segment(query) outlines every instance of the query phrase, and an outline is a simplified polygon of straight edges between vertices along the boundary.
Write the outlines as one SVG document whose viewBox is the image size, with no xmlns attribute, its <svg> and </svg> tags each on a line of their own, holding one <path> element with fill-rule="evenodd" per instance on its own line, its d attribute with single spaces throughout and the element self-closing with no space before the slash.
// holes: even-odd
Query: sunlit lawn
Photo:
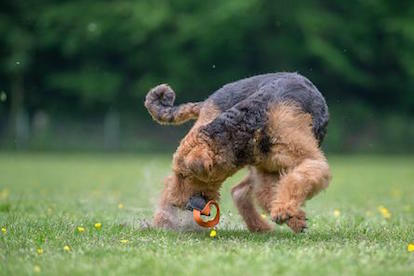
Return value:
<svg viewBox="0 0 414 276">
<path fill-rule="evenodd" d="M 409 252 L 408 245 L 414 242 L 414 157 L 345 157 L 329 156 L 334 178 L 328 190 L 309 202 L 306 208 L 309 218 L 309 228 L 306 234 L 293 234 L 285 226 L 276 228 L 275 232 L 266 235 L 250 234 L 245 228 L 230 199 L 229 188 L 243 177 L 243 172 L 228 180 L 223 188 L 221 206 L 223 217 L 215 238 L 211 238 L 208 232 L 184 232 L 178 233 L 148 229 L 146 223 L 150 221 L 162 184 L 162 179 L 169 173 L 170 156 L 152 155 L 34 154 L 0 154 L 0 259 L 0 273 L 4 275 L 17 274 L 110 274 L 229 275 L 295 274 L 299 275 L 370 274 L 399 274 L 414 275 L 414 252 Z"/>
</svg>

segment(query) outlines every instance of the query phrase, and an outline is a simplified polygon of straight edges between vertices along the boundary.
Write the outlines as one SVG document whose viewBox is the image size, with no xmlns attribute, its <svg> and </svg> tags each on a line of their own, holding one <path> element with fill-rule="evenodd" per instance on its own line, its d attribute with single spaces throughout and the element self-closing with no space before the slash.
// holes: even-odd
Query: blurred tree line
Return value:
<svg viewBox="0 0 414 276">
<path fill-rule="evenodd" d="M 157 84 L 167 82 L 176 90 L 178 102 L 203 99 L 225 83 L 255 74 L 282 71 L 297 71 L 311 79 L 326 97 L 332 113 L 327 146 L 332 151 L 362 150 L 389 151 L 414 151 L 414 1 L 365 0 L 335 1 L 314 0 L 302 1 L 245 0 L 207 1 L 178 0 L 102 1 L 85 1 L 17 0 L 0 2 L 0 132 L 3 142 L 19 133 L 31 132 L 20 127 L 18 121 L 27 121 L 30 126 L 36 113 L 47 114 L 52 118 L 70 118 L 81 122 L 88 117 L 108 118 L 104 124 L 119 128 L 119 116 L 130 122 L 150 120 L 143 106 L 144 96 L 149 89 Z"/>
</svg>

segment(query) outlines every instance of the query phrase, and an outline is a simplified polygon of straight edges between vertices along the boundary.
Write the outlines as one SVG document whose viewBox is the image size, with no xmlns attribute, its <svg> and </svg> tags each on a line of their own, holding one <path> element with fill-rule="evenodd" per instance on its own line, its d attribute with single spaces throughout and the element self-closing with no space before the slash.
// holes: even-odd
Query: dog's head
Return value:
<svg viewBox="0 0 414 276">
<path fill-rule="evenodd" d="M 213 172 L 214 160 L 213 161 L 214 156 L 211 150 L 204 144 L 199 144 L 191 150 L 184 158 L 184 166 L 190 171 L 192 175 L 200 180 L 208 182 L 212 177 Z"/>
<path fill-rule="evenodd" d="M 227 178 L 232 171 L 233 170 L 229 167 L 232 163 L 229 159 L 224 148 L 217 147 L 215 141 L 199 132 L 191 135 L 185 138 L 186 142 L 181 144 L 174 157 L 174 170 L 186 177 L 193 178 L 204 183 L 213 183 L 223 181 Z"/>
</svg>

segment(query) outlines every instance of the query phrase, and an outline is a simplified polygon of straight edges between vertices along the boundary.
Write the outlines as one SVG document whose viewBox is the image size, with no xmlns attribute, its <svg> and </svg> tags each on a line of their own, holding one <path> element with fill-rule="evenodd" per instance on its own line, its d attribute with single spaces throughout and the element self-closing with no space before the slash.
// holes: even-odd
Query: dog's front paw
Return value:
<svg viewBox="0 0 414 276">
<path fill-rule="evenodd" d="M 174 230 L 176 227 L 175 223 L 172 221 L 169 214 L 163 211 L 160 211 L 155 214 L 153 222 L 153 226 L 156 228 L 160 228 Z"/>
<path fill-rule="evenodd" d="M 287 221 L 287 223 L 288 227 L 292 229 L 295 233 L 299 233 L 304 232 L 307 228 L 306 216 L 301 216 L 297 217 L 295 216 L 291 218 Z"/>
<path fill-rule="evenodd" d="M 294 232 L 299 233 L 297 232 L 302 232 L 307 228 L 306 223 L 306 216 L 305 212 L 297 208 L 291 206 L 279 205 L 271 209 L 271 215 L 272 219 L 275 223 L 280 224 L 286 223 Z"/>
<path fill-rule="evenodd" d="M 271 209 L 271 216 L 273 221 L 278 224 L 282 224 L 286 222 L 296 214 L 298 210 L 297 208 L 294 208 L 289 205 L 283 204 L 278 204 Z"/>
</svg>

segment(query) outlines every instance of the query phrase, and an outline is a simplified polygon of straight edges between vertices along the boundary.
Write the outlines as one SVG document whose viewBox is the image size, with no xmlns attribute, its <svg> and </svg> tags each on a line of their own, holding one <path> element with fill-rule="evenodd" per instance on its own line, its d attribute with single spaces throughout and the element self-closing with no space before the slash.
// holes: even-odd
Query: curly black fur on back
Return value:
<svg viewBox="0 0 414 276">
<path fill-rule="evenodd" d="M 231 144 L 236 158 L 241 163 L 249 163 L 256 142 L 264 154 L 270 149 L 271 145 L 269 137 L 267 137 L 265 128 L 269 107 L 281 103 L 292 103 L 311 115 L 313 132 L 320 145 L 325 137 L 329 117 L 328 108 L 322 95 L 314 85 L 306 78 L 296 73 L 273 73 L 269 74 L 258 75 L 228 84 L 219 89 L 203 102 L 182 104 L 174 107 L 175 92 L 167 85 L 163 84 L 152 89 L 147 95 L 145 105 L 154 119 L 163 124 L 178 124 L 198 117 L 201 109 L 209 101 L 221 112 L 214 120 L 201 129 L 203 135 L 214 138 L 215 142 L 222 145 Z M 261 131 L 260 141 L 253 141 L 257 130 Z"/>
<path fill-rule="evenodd" d="M 297 105 L 305 112 L 311 114 L 313 122 L 313 131 L 315 136 L 321 145 L 325 135 L 329 118 L 328 108 L 322 95 L 314 85 L 306 78 L 296 73 L 275 73 L 256 76 L 231 83 L 224 86 L 209 97 L 206 101 L 210 100 L 223 111 L 219 116 L 208 125 L 204 127 L 203 132 L 210 137 L 215 137 L 215 141 L 226 143 L 232 143 L 236 158 L 244 162 L 248 162 L 249 148 L 254 146 L 251 139 L 257 130 L 262 130 L 265 125 L 267 118 L 266 114 L 270 105 L 274 105 L 278 103 L 292 103 Z M 266 140 L 266 135 L 263 135 L 260 144 L 263 151 L 269 148 L 269 144 Z"/>
</svg>

